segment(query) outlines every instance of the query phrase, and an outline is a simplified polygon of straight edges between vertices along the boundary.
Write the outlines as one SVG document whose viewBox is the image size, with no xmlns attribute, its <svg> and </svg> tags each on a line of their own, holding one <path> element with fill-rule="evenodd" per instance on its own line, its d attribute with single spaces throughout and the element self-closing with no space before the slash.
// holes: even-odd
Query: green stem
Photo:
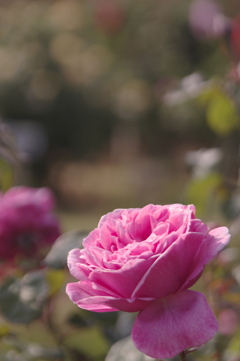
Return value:
<svg viewBox="0 0 240 361">
<path fill-rule="evenodd" d="M 184 351 L 180 353 L 179 356 L 181 361 L 187 361 L 186 358 L 185 352 Z"/>
</svg>

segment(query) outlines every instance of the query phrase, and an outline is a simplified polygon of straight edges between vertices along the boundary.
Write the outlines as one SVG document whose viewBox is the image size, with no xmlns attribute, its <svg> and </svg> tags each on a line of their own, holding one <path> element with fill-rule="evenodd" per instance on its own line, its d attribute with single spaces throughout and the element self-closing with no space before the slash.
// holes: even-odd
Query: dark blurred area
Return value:
<svg viewBox="0 0 240 361">
<path fill-rule="evenodd" d="M 205 109 L 189 98 L 187 104 L 166 102 L 166 94 L 179 87 L 183 78 L 200 72 L 202 81 L 223 77 L 229 64 L 229 60 L 218 41 L 218 37 L 229 33 L 230 19 L 240 11 L 239 1 L 227 0 L 218 2 L 179 0 L 160 1 L 150 0 L 144 2 L 120 0 L 0 0 L 0 116 L 10 125 L 21 155 L 25 170 L 18 181 L 35 186 L 48 185 L 55 191 L 61 205 L 70 209 L 124 206 L 141 206 L 148 202 L 161 203 L 182 200 L 181 192 L 188 176 L 184 162 L 186 151 L 219 146 L 223 140 L 207 125 Z M 192 78 L 190 86 L 196 87 L 198 80 Z M 184 84 L 188 87 L 189 79 Z"/>
</svg>

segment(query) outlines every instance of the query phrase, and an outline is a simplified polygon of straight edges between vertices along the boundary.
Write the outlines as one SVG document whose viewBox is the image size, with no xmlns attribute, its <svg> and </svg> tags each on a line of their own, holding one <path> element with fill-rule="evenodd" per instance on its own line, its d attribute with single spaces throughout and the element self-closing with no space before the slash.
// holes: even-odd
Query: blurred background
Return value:
<svg viewBox="0 0 240 361">
<path fill-rule="evenodd" d="M 56 193 L 60 212 L 68 230 L 78 225 L 80 212 L 87 227 L 93 217 L 95 224 L 100 215 L 117 207 L 141 207 L 148 203 L 196 202 L 188 187 L 196 161 L 193 151 L 214 148 L 212 155 L 206 154 L 200 166 L 209 168 L 219 163 L 225 183 L 231 183 L 230 189 L 224 189 L 222 193 L 231 191 L 238 176 L 239 119 L 230 91 L 226 91 L 225 80 L 230 81 L 237 87 L 237 80 L 230 77 L 233 61 L 240 55 L 239 28 L 235 31 L 235 56 L 231 52 L 229 42 L 233 22 L 240 9 L 239 0 L 209 1 L 171 0 L 167 1 L 107 0 L 0 0 L 0 115 L 3 122 L 7 124 L 14 139 L 14 151 L 21 165 L 14 169 L 15 184 L 27 184 L 31 186 L 48 186 Z M 206 105 L 211 96 L 216 98 L 214 109 L 210 112 Z M 209 180 L 211 189 L 223 179 Z M 200 203 L 200 210 L 212 214 L 206 205 Z M 210 164 L 202 164 L 211 157 Z M 206 189 L 199 192 L 207 193 Z"/>
<path fill-rule="evenodd" d="M 147 204 L 192 203 L 197 206 L 197 215 L 214 227 L 223 224 L 230 227 L 233 248 L 222 254 L 208 271 L 204 279 L 206 292 L 211 297 L 220 321 L 220 334 L 196 357 L 188 360 L 209 360 L 228 361 L 239 361 L 240 313 L 240 266 L 232 267 L 232 261 L 239 263 L 240 203 L 239 180 L 240 109 L 240 0 L 146 0 L 0 0 L 0 186 L 3 192 L 13 185 L 26 185 L 32 187 L 49 187 L 56 197 L 58 214 L 63 232 L 78 230 L 59 239 L 46 259 L 50 268 L 26 274 L 17 270 L 17 279 L 7 280 L 1 287 L 0 303 L 4 317 L 14 323 L 13 328 L 0 316 L 0 337 L 11 335 L 0 348 L 3 361 L 53 360 L 104 361 L 111 344 L 130 335 L 133 319 L 131 315 L 122 313 L 98 314 L 80 310 L 69 301 L 64 291 L 69 275 L 66 265 L 67 250 L 78 246 L 86 233 L 96 227 L 99 217 L 115 208 L 142 207 Z M 108 354 L 106 361 L 119 361 L 123 360 L 144 361 L 146 357 L 137 353 L 127 339 Z M 67 350 L 59 352 L 63 345 Z"/>
</svg>

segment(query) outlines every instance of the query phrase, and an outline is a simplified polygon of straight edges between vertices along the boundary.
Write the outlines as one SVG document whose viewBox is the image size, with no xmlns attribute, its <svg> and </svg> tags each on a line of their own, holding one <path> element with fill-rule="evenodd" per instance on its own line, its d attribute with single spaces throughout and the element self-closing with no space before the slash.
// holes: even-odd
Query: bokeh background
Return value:
<svg viewBox="0 0 240 361">
<path fill-rule="evenodd" d="M 232 126 L 219 132 L 217 124 L 208 120 L 206 106 L 197 98 L 201 90 L 211 82 L 221 83 L 229 70 L 231 60 L 223 40 L 211 28 L 215 14 L 209 16 L 209 9 L 193 9 L 197 14 L 191 23 L 189 16 L 194 2 L 185 0 L 180 3 L 174 0 L 157 2 L 152 0 L 145 2 L 117 0 L 100 0 L 94 1 L 66 0 L 2 1 L 0 5 L 1 28 L 0 53 L 0 116 L 10 125 L 16 140 L 16 146 L 21 153 L 22 165 L 15 182 L 38 186 L 47 185 L 54 190 L 62 210 L 100 213 L 117 207 L 140 206 L 150 203 L 186 202 L 185 193 L 190 174 L 186 162 L 187 152 L 204 148 L 235 148 L 228 151 L 235 154 L 228 175 L 236 178 L 237 172 L 236 157 L 238 146 L 238 135 L 232 135 Z M 239 10 L 238 1 L 220 1 L 223 15 L 232 20 Z"/>
<path fill-rule="evenodd" d="M 63 232 L 75 230 L 86 232 L 96 226 L 101 215 L 116 208 L 141 207 L 147 204 L 195 203 L 199 217 L 213 225 L 225 223 L 231 227 L 234 244 L 238 244 L 240 203 L 239 185 L 240 73 L 240 5 L 239 0 L 158 0 L 0 0 L 0 165 L 1 187 L 4 192 L 12 185 L 47 186 L 54 192 L 57 202 L 57 213 L 61 221 Z M 79 353 L 79 335 L 72 342 L 72 353 L 67 360 L 103 360 L 110 343 L 130 333 L 129 320 L 120 317 L 111 340 L 111 335 L 116 318 L 102 320 L 100 316 L 94 321 L 103 322 L 108 334 L 108 342 L 95 326 L 84 332 Z M 79 315 L 70 319 L 73 326 L 94 325 L 90 315 L 82 319 Z M 57 308 L 58 315 L 70 307 L 64 295 Z M 9 360 L 26 360 L 14 356 L 10 354 Z M 95 354 L 91 346 L 92 339 L 97 345 Z M 52 360 L 63 360 L 59 356 L 53 355 Z M 36 360 L 47 360 L 47 355 Z"/>
</svg>

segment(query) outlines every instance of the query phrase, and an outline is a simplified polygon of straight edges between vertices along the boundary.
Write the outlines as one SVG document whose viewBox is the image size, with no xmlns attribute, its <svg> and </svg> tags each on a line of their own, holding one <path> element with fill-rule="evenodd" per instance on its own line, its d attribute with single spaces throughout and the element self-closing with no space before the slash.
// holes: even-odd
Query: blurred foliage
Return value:
<svg viewBox="0 0 240 361">
<path fill-rule="evenodd" d="M 239 128 L 239 115 L 236 106 L 230 97 L 219 88 L 213 89 L 206 92 L 201 95 L 201 100 L 207 103 L 207 122 L 210 128 L 216 133 L 224 136 L 229 134 L 233 131 Z"/>
<path fill-rule="evenodd" d="M 195 205 L 199 215 L 206 215 L 206 209 L 210 214 L 219 208 L 219 204 L 222 199 L 221 195 L 222 181 L 221 174 L 212 172 L 210 174 L 202 178 L 197 178 L 192 180 L 189 184 L 187 188 L 186 195 L 186 201 L 191 202 Z"/>
<path fill-rule="evenodd" d="M 202 70 L 205 76 L 223 75 L 228 63 L 215 42 L 201 43 L 194 39 L 188 24 L 188 11 L 191 0 L 161 2 L 157 4 L 152 0 L 140 4 L 136 1 L 114 0 L 87 1 L 77 0 L 59 0 L 43 1 L 16 0 L 18 1 L 2 1 L 0 5 L 0 27 L 2 35 L 0 41 L 0 106 L 2 118 L 11 119 L 29 119 L 41 122 L 49 134 L 51 152 L 58 148 L 71 150 L 79 155 L 97 158 L 101 154 L 108 154 L 111 147 L 111 137 L 115 132 L 117 124 L 128 129 L 130 122 L 137 122 L 137 126 L 140 130 L 142 149 L 149 154 L 157 154 L 175 146 L 176 139 L 180 140 L 183 135 L 179 129 L 169 128 L 161 108 L 161 97 L 180 78 L 197 70 Z M 200 134 L 196 112 L 184 131 L 191 137 L 200 138 L 204 144 L 211 134 L 206 126 L 202 125 Z M 176 114 L 173 119 L 177 125 L 180 114 Z M 225 1 L 225 6 L 229 6 L 229 1 Z M 236 4 L 231 0 L 233 8 Z"/>
</svg>

